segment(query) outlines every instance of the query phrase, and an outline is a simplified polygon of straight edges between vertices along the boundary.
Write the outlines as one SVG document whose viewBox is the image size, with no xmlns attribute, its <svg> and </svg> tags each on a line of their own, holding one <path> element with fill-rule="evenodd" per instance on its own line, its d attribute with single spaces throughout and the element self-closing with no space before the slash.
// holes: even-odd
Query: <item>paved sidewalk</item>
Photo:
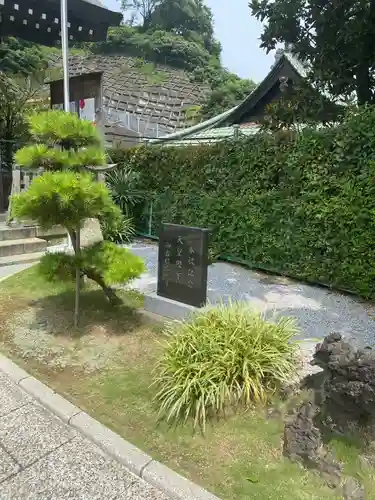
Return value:
<svg viewBox="0 0 375 500">
<path fill-rule="evenodd" d="M 114 500 L 120 499 L 139 500 L 168 500 L 164 494 L 127 470 L 124 466 L 107 455 L 102 450 L 39 404 L 4 374 L 0 371 L 0 500 Z"/>
<path fill-rule="evenodd" d="M 34 264 L 32 264 L 26 263 L 28 264 L 17 264 L 8 266 L 0 267 L 0 282 L 15 274 L 24 270 Z"/>
</svg>

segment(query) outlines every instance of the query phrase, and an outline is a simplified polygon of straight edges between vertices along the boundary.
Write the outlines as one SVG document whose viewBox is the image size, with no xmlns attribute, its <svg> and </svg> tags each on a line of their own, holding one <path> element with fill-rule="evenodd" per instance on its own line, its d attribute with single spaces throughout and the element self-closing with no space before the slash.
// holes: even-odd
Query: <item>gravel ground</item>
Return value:
<svg viewBox="0 0 375 500">
<path fill-rule="evenodd" d="M 208 278 L 208 298 L 211 303 L 222 301 L 226 302 L 230 299 L 248 301 L 255 307 L 265 312 L 266 315 L 278 314 L 296 317 L 301 330 L 301 339 L 319 340 L 333 331 L 342 333 L 346 338 L 351 340 L 358 345 L 375 345 L 375 322 L 371 313 L 374 307 L 350 296 L 324 288 L 307 285 L 281 277 L 270 276 L 263 273 L 252 271 L 237 265 L 220 262 L 209 267 Z M 136 254 L 144 258 L 148 271 L 138 280 L 133 283 L 133 287 L 145 292 L 156 291 L 158 246 L 153 242 L 137 241 L 128 247 Z"/>
</svg>

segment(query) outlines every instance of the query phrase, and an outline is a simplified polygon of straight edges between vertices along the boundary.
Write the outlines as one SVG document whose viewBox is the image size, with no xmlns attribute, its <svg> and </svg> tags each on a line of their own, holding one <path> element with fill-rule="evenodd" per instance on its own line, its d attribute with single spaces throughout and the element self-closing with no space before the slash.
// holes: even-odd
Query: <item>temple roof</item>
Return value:
<svg viewBox="0 0 375 500">
<path fill-rule="evenodd" d="M 244 100 L 236 106 L 210 119 L 193 126 L 177 132 L 147 141 L 151 144 L 162 144 L 172 142 L 177 145 L 197 143 L 213 142 L 231 138 L 236 132 L 236 125 L 243 122 L 244 117 L 253 115 L 252 113 L 263 99 L 267 99 L 267 95 L 275 88 L 280 86 L 280 79 L 284 77 L 297 81 L 305 79 L 308 75 L 308 71 L 303 65 L 295 56 L 288 52 L 284 52 L 277 60 L 271 68 L 268 74 Z M 240 135 L 253 135 L 259 128 L 253 123 L 249 123 L 250 127 L 249 129 L 240 128 Z M 347 103 L 342 99 L 338 99 L 337 104 L 344 105 Z M 324 94 L 327 99 L 331 100 L 332 96 Z M 215 131 L 221 129 L 220 133 Z"/>
<path fill-rule="evenodd" d="M 15 36 L 30 41 L 46 45 L 55 45 L 60 39 L 60 0 L 0 0 L 0 36 Z M 81 41 L 101 41 L 106 39 L 107 31 L 110 26 L 118 26 L 122 19 L 122 14 L 105 8 L 100 0 L 75 0 L 68 2 L 68 27 L 70 40 Z"/>
</svg>

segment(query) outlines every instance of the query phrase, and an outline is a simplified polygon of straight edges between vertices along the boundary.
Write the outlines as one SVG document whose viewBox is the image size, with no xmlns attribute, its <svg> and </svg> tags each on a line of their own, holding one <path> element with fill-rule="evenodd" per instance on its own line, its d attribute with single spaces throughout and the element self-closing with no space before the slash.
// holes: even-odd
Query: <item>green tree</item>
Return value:
<svg viewBox="0 0 375 500">
<path fill-rule="evenodd" d="M 290 129 L 299 130 L 300 126 L 321 124 L 328 125 L 339 122 L 343 118 L 344 112 L 344 108 L 336 104 L 320 93 L 305 81 L 303 81 L 298 84 L 288 85 L 281 84 L 282 93 L 280 98 L 266 106 L 264 117 L 261 119 L 262 128 L 274 131 Z"/>
<path fill-rule="evenodd" d="M 31 74 L 34 74 L 42 69 L 46 69 L 48 65 L 48 60 L 44 51 L 37 45 L 33 43 L 20 40 L 12 37 L 2 39 L 0 46 L 0 72 L 3 72 L 27 76 Z"/>
<path fill-rule="evenodd" d="M 81 229 L 86 219 L 113 219 L 120 216 L 121 212 L 114 204 L 109 191 L 104 183 L 96 182 L 86 167 L 104 166 L 105 157 L 98 131 L 90 122 L 81 120 L 75 115 L 57 111 L 46 112 L 30 117 L 30 131 L 37 144 L 21 148 L 16 154 L 17 163 L 28 168 L 43 168 L 46 172 L 34 180 L 28 190 L 12 198 L 12 205 L 16 218 L 36 221 L 44 228 L 62 224 L 69 233 L 74 249 L 74 256 L 61 253 L 46 255 L 42 261 L 41 268 L 46 276 L 71 279 L 75 274 L 76 288 L 75 324 L 78 325 L 80 284 L 82 276 L 86 276 L 100 285 L 109 300 L 114 304 L 121 302 L 110 284 L 124 282 L 139 276 L 144 268 L 143 261 L 129 252 L 109 242 L 101 242 L 81 251 L 80 238 Z"/>
<path fill-rule="evenodd" d="M 250 80 L 240 78 L 233 74 L 229 73 L 223 81 L 216 86 L 214 86 L 212 91 L 201 107 L 202 116 L 206 119 L 217 115 L 237 105 L 247 97 L 256 86 L 254 82 Z"/>
<path fill-rule="evenodd" d="M 137 18 L 141 17 L 142 28 L 146 29 L 149 27 L 152 15 L 155 9 L 161 1 L 159 0 L 121 0 L 121 5 L 122 9 L 125 13 L 129 14 L 131 20 L 131 24 L 133 24 Z"/>
<path fill-rule="evenodd" d="M 272 0 L 251 0 L 250 7 L 254 16 L 263 23 L 264 28 L 261 37 L 261 46 L 269 51 L 275 48 L 279 43 L 288 44 L 293 52 L 309 69 L 310 79 L 335 96 L 345 96 L 350 97 L 355 94 L 360 105 L 375 102 L 375 38 L 374 34 L 375 16 L 375 2 L 360 0 L 333 2 L 318 0 L 280 0 L 276 2 Z"/>
<path fill-rule="evenodd" d="M 3 198 L 3 172 L 11 172 L 13 161 L 13 155 L 17 147 L 29 138 L 27 116 L 36 106 L 35 98 L 43 83 L 43 71 L 38 74 L 25 76 L 21 74 L 16 75 L 8 73 L 0 72 L 0 160 L 1 164 L 0 175 L 0 213 L 5 209 L 5 201 Z"/>
<path fill-rule="evenodd" d="M 202 0 L 161 0 L 152 13 L 150 21 L 151 25 L 172 33 L 183 36 L 184 38 L 203 43 L 209 52 L 213 44 L 213 16 L 210 8 L 206 6 Z"/>
</svg>

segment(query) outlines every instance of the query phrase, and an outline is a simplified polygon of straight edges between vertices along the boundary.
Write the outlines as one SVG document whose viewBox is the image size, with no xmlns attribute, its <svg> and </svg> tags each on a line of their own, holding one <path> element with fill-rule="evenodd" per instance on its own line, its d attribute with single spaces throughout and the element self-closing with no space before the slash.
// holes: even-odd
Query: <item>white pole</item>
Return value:
<svg viewBox="0 0 375 500">
<path fill-rule="evenodd" d="M 63 68 L 63 73 L 64 103 L 64 111 L 69 113 L 70 109 L 69 84 L 69 64 L 68 59 L 69 55 L 68 38 L 68 17 L 67 0 L 61 0 L 61 38 L 62 46 Z"/>
<path fill-rule="evenodd" d="M 69 63 L 68 56 L 69 58 L 68 35 L 68 17 L 67 0 L 61 0 L 61 37 L 62 47 L 63 69 L 63 79 L 64 101 L 64 112 L 70 112 L 69 80 Z M 68 251 L 72 251 L 73 247 L 70 235 L 68 235 Z"/>
</svg>

